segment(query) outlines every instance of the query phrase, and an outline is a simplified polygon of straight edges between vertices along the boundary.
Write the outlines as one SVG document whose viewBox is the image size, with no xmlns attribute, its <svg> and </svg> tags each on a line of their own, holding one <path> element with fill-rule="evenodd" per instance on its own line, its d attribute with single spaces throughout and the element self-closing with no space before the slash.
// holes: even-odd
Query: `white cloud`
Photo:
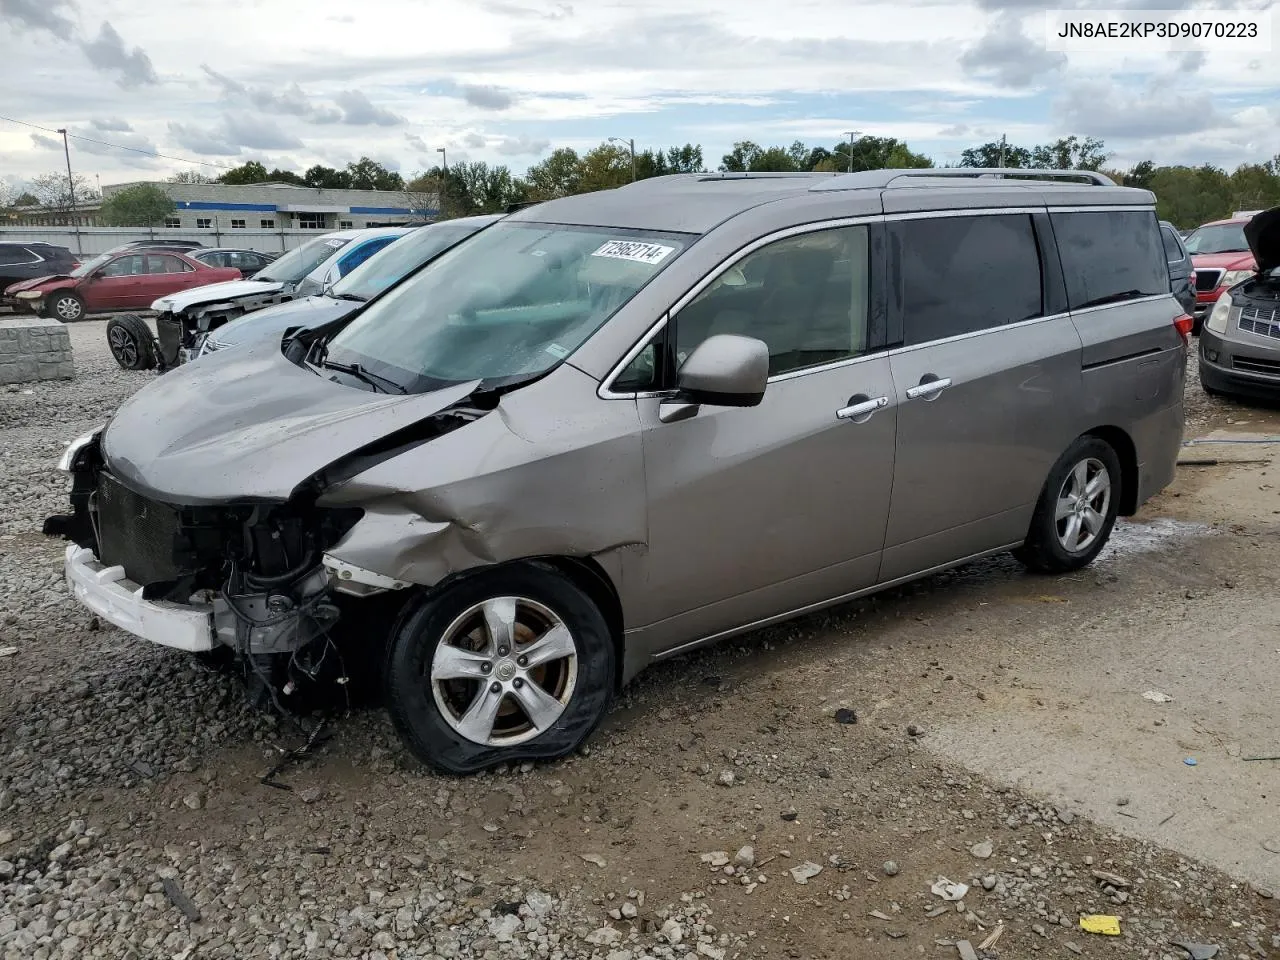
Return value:
<svg viewBox="0 0 1280 960">
<path fill-rule="evenodd" d="M 901 0 L 839 5 L 826 0 L 649 0 L 641 7 L 620 1 L 481 0 L 423 10 L 420 0 L 380 0 L 376 16 L 352 15 L 350 4 L 336 0 L 273 0 L 268 5 L 234 1 L 219 6 L 216 31 L 188 5 L 109 1 L 94 8 L 80 0 L 0 0 L 0 26 L 19 37 L 0 61 L 0 84 L 19 93 L 14 115 L 49 128 L 65 126 L 99 141 L 200 159 L 234 163 L 269 150 L 302 169 L 317 162 L 341 166 L 364 155 L 386 158 L 406 169 L 437 160 L 436 147 L 521 170 L 556 146 L 590 147 L 608 136 L 635 136 L 638 148 L 700 142 L 711 164 L 735 141 L 834 143 L 847 128 L 895 137 L 944 155 L 1005 133 L 1023 143 L 1069 134 L 1102 136 L 1117 155 L 1186 156 L 1199 140 L 1232 163 L 1280 153 L 1276 124 L 1261 129 L 1249 106 L 1280 100 L 1280 77 L 1266 57 L 1216 50 L 1172 55 L 1155 47 L 1141 54 L 1071 53 L 1061 62 L 1039 43 L 1043 11 L 1075 0 Z M 14 177 L 47 172 L 54 157 L 23 128 L 0 124 L 0 159 Z M 105 181 L 135 177 L 142 153 L 72 142 L 73 155 L 88 154 Z M 1087 0 L 1092 5 L 1205 6 L 1188 0 Z M 246 38 L 287 38 L 287 42 L 246 42 Z M 182 167 L 162 160 L 159 172 Z"/>
</svg>

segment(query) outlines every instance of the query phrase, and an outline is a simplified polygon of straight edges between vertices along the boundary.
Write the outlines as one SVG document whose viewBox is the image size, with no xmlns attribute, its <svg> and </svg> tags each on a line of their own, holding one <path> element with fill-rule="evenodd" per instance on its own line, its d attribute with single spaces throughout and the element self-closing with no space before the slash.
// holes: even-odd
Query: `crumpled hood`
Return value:
<svg viewBox="0 0 1280 960">
<path fill-rule="evenodd" d="M 243 315 L 216 329 L 210 336 L 221 348 L 271 338 L 277 342 L 284 331 L 292 327 L 314 328 L 350 314 L 365 304 L 326 296 L 313 296 L 272 306 Z"/>
<path fill-rule="evenodd" d="M 1263 211 L 1255 215 L 1244 228 L 1244 233 L 1257 264 L 1257 271 L 1265 273 L 1280 266 L 1280 205 Z"/>
<path fill-rule="evenodd" d="M 209 284 L 167 295 L 153 302 L 150 309 L 160 312 L 172 311 L 179 312 L 196 305 L 212 303 L 272 293 L 282 290 L 285 285 L 279 281 L 245 280 L 241 279 Z"/>
<path fill-rule="evenodd" d="M 157 378 L 121 405 L 106 427 L 101 445 L 108 468 L 121 482 L 145 496 L 171 503 L 195 505 L 252 500 L 286 500 L 298 485 L 341 457 L 462 400 L 478 386 L 478 380 L 423 395 L 386 395 L 336 383 L 288 361 L 275 343 L 269 340 L 244 345 L 241 349 L 214 353 Z"/>
<path fill-rule="evenodd" d="M 4 288 L 5 295 L 11 295 L 21 291 L 41 288 L 48 284 L 59 287 L 70 286 L 76 284 L 76 278 L 63 274 L 46 276 L 17 282 L 9 285 Z"/>
</svg>

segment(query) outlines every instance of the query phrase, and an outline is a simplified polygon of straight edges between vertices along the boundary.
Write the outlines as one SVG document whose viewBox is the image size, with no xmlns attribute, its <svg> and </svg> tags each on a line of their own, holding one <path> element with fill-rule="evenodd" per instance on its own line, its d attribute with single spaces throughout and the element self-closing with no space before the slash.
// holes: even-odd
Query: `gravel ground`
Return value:
<svg viewBox="0 0 1280 960">
<path fill-rule="evenodd" d="M 930 748 L 930 730 L 878 706 L 892 697 L 925 704 L 965 679 L 963 657 L 922 639 L 902 658 L 874 639 L 888 623 L 926 616 L 913 597 L 939 588 L 931 582 L 777 628 L 652 670 L 629 688 L 589 747 L 560 763 L 504 770 L 462 780 L 427 774 L 403 752 L 381 712 L 357 709 L 335 717 L 327 738 L 265 785 L 261 776 L 304 738 L 291 722 L 249 710 L 234 682 L 174 652 L 149 647 L 97 622 L 66 598 L 60 575 L 61 545 L 38 534 L 44 515 L 64 509 L 65 484 L 52 467 L 67 440 L 92 427 L 152 375 L 120 372 L 106 352 L 101 321 L 71 327 L 78 379 L 0 394 L 0 643 L 17 651 L 0 659 L 0 956 L 3 960 L 68 958 L 365 957 L 374 960 L 476 957 L 720 960 L 741 957 L 1187 957 L 1172 941 L 1215 944 L 1223 960 L 1280 957 L 1280 916 L 1272 888 L 1240 881 L 1177 853 L 1100 828 L 1068 805 L 1034 798 L 965 770 Z M 1219 421 L 1234 408 L 1206 396 L 1188 384 L 1188 431 Z M 1096 912 L 1120 917 L 1119 938 L 1083 932 L 1078 918 Z M 833 671 L 860 684 L 845 698 L 830 696 L 814 679 Z M 1010 568 L 996 564 L 988 575 L 1004 589 L 1025 589 Z M 969 886 L 958 901 L 930 892 L 941 877 Z"/>
</svg>

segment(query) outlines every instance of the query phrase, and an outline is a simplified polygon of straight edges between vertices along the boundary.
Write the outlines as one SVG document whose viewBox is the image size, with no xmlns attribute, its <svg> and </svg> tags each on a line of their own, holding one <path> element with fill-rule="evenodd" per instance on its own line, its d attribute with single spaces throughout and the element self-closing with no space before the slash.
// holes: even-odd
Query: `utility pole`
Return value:
<svg viewBox="0 0 1280 960">
<path fill-rule="evenodd" d="M 637 168 L 634 138 L 627 139 L 615 137 L 609 137 L 607 141 L 627 144 L 629 149 L 630 155 L 632 178 L 633 183 L 637 180 Z"/>
<path fill-rule="evenodd" d="M 58 128 L 57 132 L 61 133 L 64 141 L 64 152 L 67 168 L 71 217 L 76 239 L 77 257 L 83 257 L 83 252 L 76 209 L 76 204 L 74 188 L 74 182 L 69 154 L 67 131 L 65 128 Z"/>
<path fill-rule="evenodd" d="M 442 156 L 442 175 L 439 182 L 440 186 L 437 202 L 440 209 L 440 213 L 445 220 L 447 217 L 446 197 L 448 189 L 448 178 L 447 155 L 446 148 L 442 147 L 436 149 Z"/>
<path fill-rule="evenodd" d="M 1004 168 L 1005 164 L 1006 136 L 1002 134 L 1000 145 L 1000 154 L 999 167 Z"/>
<path fill-rule="evenodd" d="M 849 137 L 848 146 L 849 151 L 848 172 L 853 173 L 853 150 L 854 138 L 862 132 L 855 130 L 847 132 Z"/>
</svg>

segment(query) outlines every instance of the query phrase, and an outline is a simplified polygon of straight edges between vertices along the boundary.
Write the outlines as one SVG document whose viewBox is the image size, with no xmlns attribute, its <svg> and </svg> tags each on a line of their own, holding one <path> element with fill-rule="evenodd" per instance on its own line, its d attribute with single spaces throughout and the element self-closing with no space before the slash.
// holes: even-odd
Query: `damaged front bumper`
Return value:
<svg viewBox="0 0 1280 960">
<path fill-rule="evenodd" d="M 104 620 L 149 642 L 191 652 L 213 650 L 215 639 L 212 604 L 184 604 L 144 599 L 144 587 L 128 579 L 123 566 L 103 566 L 90 548 L 69 544 L 65 554 L 65 574 L 69 589 L 74 598 Z"/>
</svg>

